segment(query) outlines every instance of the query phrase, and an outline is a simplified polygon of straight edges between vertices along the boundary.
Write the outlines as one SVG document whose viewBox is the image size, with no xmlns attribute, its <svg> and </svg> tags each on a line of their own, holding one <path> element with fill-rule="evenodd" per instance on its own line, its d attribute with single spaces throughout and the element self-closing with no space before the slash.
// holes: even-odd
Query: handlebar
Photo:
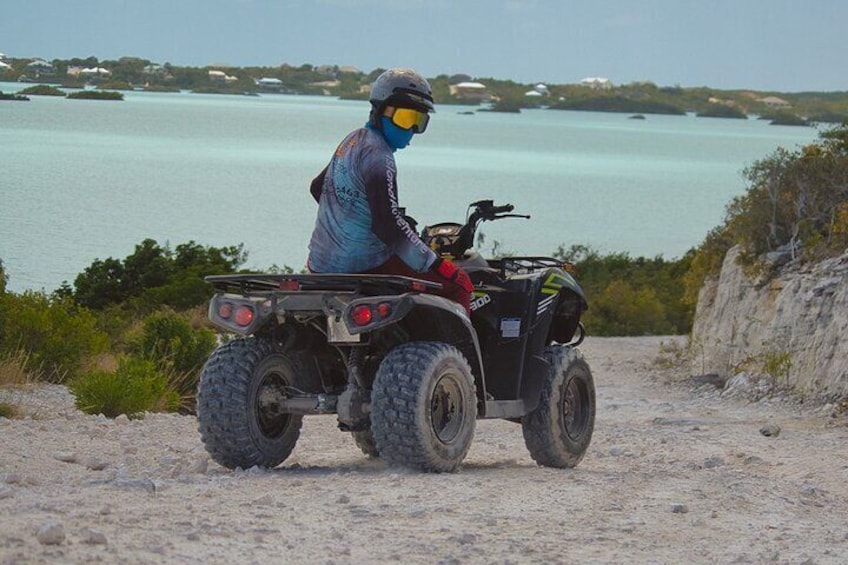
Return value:
<svg viewBox="0 0 848 565">
<path fill-rule="evenodd" d="M 507 204 L 499 206 L 495 206 L 493 200 L 481 200 L 470 204 L 468 209 L 473 209 L 466 222 L 461 229 L 458 235 L 457 241 L 453 245 L 453 249 L 455 256 L 461 256 L 466 250 L 470 249 L 473 245 L 478 225 L 483 221 L 491 221 L 508 217 L 529 219 L 530 215 L 510 214 L 514 209 L 513 204 Z"/>
<path fill-rule="evenodd" d="M 478 219 L 487 220 L 497 219 L 497 215 L 512 212 L 514 208 L 513 204 L 508 204 L 499 206 L 495 206 L 492 200 L 481 200 L 470 204 L 469 208 L 474 208 L 474 212 L 472 214 L 472 218 L 476 215 Z"/>
</svg>

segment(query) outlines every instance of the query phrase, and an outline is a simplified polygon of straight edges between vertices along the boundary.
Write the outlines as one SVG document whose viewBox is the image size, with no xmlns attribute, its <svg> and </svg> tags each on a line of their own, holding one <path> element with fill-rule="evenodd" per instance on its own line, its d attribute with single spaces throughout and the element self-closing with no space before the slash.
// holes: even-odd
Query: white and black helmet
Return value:
<svg viewBox="0 0 848 565">
<path fill-rule="evenodd" d="M 370 95 L 370 101 L 375 110 L 382 110 L 385 106 L 392 105 L 411 108 L 426 112 L 435 112 L 431 87 L 427 80 L 411 69 L 397 68 L 388 70 L 379 75 L 372 85 Z"/>
</svg>

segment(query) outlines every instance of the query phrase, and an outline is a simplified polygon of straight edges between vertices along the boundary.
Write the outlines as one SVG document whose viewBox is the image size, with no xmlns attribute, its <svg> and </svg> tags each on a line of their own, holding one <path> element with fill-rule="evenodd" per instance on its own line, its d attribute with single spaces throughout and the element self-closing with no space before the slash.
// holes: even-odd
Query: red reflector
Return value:
<svg viewBox="0 0 848 565">
<path fill-rule="evenodd" d="M 217 313 L 219 317 L 226 320 L 230 318 L 232 314 L 232 304 L 228 303 L 222 303 L 218 305 Z"/>
<path fill-rule="evenodd" d="M 279 284 L 279 289 L 286 291 L 296 291 L 300 289 L 299 282 L 294 280 L 281 280 Z"/>
<path fill-rule="evenodd" d="M 378 316 L 383 319 L 387 318 L 392 312 L 391 304 L 387 302 L 384 302 L 377 305 L 376 310 Z"/>
<path fill-rule="evenodd" d="M 240 326 L 244 327 L 249 326 L 252 322 L 254 318 L 254 310 L 249 306 L 243 305 L 239 306 L 235 313 L 235 322 Z"/>
<path fill-rule="evenodd" d="M 372 320 L 372 313 L 370 305 L 362 304 L 353 308 L 351 315 L 353 322 L 358 326 L 367 326 Z"/>
<path fill-rule="evenodd" d="M 412 282 L 411 286 L 414 291 L 422 292 L 426 292 L 428 290 L 426 286 L 424 284 L 416 282 Z"/>
</svg>

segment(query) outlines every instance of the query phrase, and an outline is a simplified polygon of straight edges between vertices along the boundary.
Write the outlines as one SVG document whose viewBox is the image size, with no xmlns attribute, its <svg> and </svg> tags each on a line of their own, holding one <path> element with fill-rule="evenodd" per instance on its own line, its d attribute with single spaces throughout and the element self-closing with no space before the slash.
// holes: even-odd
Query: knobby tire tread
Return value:
<svg viewBox="0 0 848 565">
<path fill-rule="evenodd" d="M 283 353 L 274 344 L 260 339 L 248 338 L 235 340 L 223 345 L 214 351 L 204 366 L 198 390 L 197 407 L 199 429 L 203 443 L 214 460 L 225 467 L 233 469 L 239 467 L 244 469 L 256 466 L 272 468 L 278 465 L 290 455 L 299 436 L 303 416 L 292 416 L 288 428 L 271 454 L 258 447 L 249 427 L 248 419 L 254 407 L 248 406 L 248 392 L 253 371 L 262 360 L 270 355 Z M 295 359 L 288 359 L 296 373 L 300 366 Z"/>
<path fill-rule="evenodd" d="M 470 367 L 464 357 L 455 347 L 440 342 L 412 342 L 398 347 L 387 356 L 379 367 L 372 392 L 372 430 L 380 455 L 387 463 L 431 472 L 450 472 L 456 470 L 470 447 L 471 437 L 448 458 L 437 456 L 429 446 L 433 439 L 428 436 L 427 422 L 422 421 L 421 408 L 423 389 L 428 387 L 429 374 L 446 358 L 452 358 L 457 362 L 466 381 L 466 393 L 471 395 L 470 407 L 466 409 L 472 438 L 476 415 L 476 402 L 474 383 Z M 468 435 L 468 430 L 464 429 L 463 434 Z"/>
<path fill-rule="evenodd" d="M 569 346 L 560 345 L 546 347 L 545 354 L 552 367 L 543 388 L 539 404 L 536 409 L 522 418 L 522 428 L 526 446 L 532 458 L 538 465 L 559 468 L 575 467 L 583 458 L 590 442 L 594 427 L 595 407 L 595 396 L 594 385 L 590 369 L 579 350 Z M 585 372 L 590 390 L 590 404 L 587 408 L 590 412 L 590 421 L 588 429 L 579 442 L 574 442 L 567 438 L 561 425 L 562 413 L 558 408 L 567 374 L 572 369 Z M 551 406 L 552 395 L 556 395 L 558 401 L 555 407 Z"/>
</svg>

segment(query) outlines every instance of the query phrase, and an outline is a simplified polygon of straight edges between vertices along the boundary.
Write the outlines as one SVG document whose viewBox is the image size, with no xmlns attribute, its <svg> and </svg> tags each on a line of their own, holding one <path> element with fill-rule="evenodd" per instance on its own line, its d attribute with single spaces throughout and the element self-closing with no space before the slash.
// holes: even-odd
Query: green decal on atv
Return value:
<svg viewBox="0 0 848 565">
<path fill-rule="evenodd" d="M 541 290 L 542 294 L 557 294 L 561 288 L 566 281 L 566 280 L 562 273 L 552 272 L 545 281 Z"/>
<path fill-rule="evenodd" d="M 472 295 L 473 297 L 470 306 L 471 310 L 475 311 L 484 306 L 492 301 L 491 297 L 485 292 L 475 291 Z"/>
</svg>

